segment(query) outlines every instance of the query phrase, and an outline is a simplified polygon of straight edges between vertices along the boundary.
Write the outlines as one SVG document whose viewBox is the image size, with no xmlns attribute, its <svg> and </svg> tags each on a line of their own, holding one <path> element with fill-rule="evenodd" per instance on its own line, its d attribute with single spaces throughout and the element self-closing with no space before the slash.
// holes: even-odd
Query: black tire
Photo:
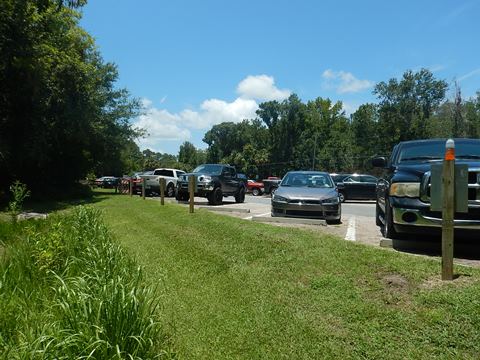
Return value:
<svg viewBox="0 0 480 360">
<path fill-rule="evenodd" d="M 252 195 L 255 196 L 259 196 L 261 193 L 260 189 L 256 188 L 253 188 L 252 191 Z"/>
<path fill-rule="evenodd" d="M 385 205 L 385 218 L 384 216 L 385 223 L 383 226 L 383 236 L 386 238 L 393 239 L 397 237 L 398 235 L 394 228 L 393 223 L 392 209 L 388 202 L 386 202 Z"/>
<path fill-rule="evenodd" d="M 222 205 L 223 203 L 223 193 L 220 187 L 218 187 L 214 189 L 207 197 L 210 206 L 211 205 Z"/>
<path fill-rule="evenodd" d="M 236 203 L 243 203 L 245 200 L 245 189 L 242 187 L 239 191 L 235 198 Z"/>
<path fill-rule="evenodd" d="M 169 197 L 173 197 L 175 194 L 175 188 L 173 184 L 169 184 L 167 187 L 166 192 L 166 196 Z"/>
<path fill-rule="evenodd" d="M 188 193 L 180 192 L 177 191 L 175 197 L 177 201 L 187 201 L 189 199 L 189 195 Z"/>
<path fill-rule="evenodd" d="M 378 200 L 376 203 L 376 213 L 375 211 L 376 225 L 379 226 L 383 226 L 383 223 L 380 218 L 381 210 L 378 204 Z"/>
<path fill-rule="evenodd" d="M 339 199 L 341 203 L 345 202 L 346 199 L 344 193 L 340 191 L 339 192 Z"/>
<path fill-rule="evenodd" d="M 337 225 L 341 224 L 341 219 L 336 219 L 338 220 L 327 220 L 327 224 L 332 225 Z"/>
</svg>

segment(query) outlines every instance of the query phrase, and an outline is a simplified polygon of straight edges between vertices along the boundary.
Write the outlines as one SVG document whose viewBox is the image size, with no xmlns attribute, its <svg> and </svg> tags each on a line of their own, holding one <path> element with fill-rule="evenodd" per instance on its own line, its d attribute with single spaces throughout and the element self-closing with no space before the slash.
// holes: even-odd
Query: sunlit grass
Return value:
<svg viewBox="0 0 480 360">
<path fill-rule="evenodd" d="M 254 359 L 387 358 L 391 359 L 476 358 L 480 352 L 480 290 L 478 269 L 459 267 L 455 270 L 462 276 L 454 282 L 443 284 L 439 281 L 440 267 L 436 261 L 347 242 L 321 232 L 279 227 L 249 222 L 199 210 L 190 215 L 187 208 L 171 204 L 160 206 L 159 202 L 126 196 L 112 196 L 94 205 L 103 210 L 105 219 L 118 239 L 145 267 L 147 278 L 164 289 L 162 324 L 174 328 L 174 344 L 180 356 L 189 359 Z"/>
</svg>

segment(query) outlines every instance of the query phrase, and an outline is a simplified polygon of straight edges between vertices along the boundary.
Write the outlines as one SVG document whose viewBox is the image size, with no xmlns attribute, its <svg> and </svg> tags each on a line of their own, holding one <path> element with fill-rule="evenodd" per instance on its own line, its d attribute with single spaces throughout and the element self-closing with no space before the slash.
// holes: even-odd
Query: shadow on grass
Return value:
<svg viewBox="0 0 480 360">
<path fill-rule="evenodd" d="M 43 199 L 27 201 L 24 205 L 24 211 L 28 212 L 47 213 L 64 210 L 77 206 L 81 205 L 85 205 L 97 203 L 106 200 L 110 196 L 122 195 L 118 193 L 116 195 L 113 190 L 108 191 L 104 190 L 92 190 L 92 191 L 82 196 L 73 196 L 65 198 L 59 199 Z"/>
</svg>

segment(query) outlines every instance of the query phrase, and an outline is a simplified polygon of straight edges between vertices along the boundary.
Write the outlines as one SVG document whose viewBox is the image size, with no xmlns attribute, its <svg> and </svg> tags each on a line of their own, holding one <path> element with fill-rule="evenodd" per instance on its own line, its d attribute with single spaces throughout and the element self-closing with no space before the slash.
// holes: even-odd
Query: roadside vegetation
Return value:
<svg viewBox="0 0 480 360">
<path fill-rule="evenodd" d="M 103 359 L 145 359 L 174 357 L 169 350 L 168 339 L 158 321 L 161 299 L 155 288 L 146 284 L 143 271 L 112 238 L 98 210 L 81 206 L 74 209 L 67 215 L 54 215 L 45 220 L 15 222 L 7 221 L 0 222 L 0 359 L 71 359 L 80 358 Z"/>
<path fill-rule="evenodd" d="M 305 230 L 260 224 L 210 213 L 201 209 L 190 215 L 187 208 L 172 204 L 161 206 L 158 201 L 111 195 L 93 205 L 104 212 L 105 220 L 119 241 L 145 267 L 147 279 L 152 283 L 161 284 L 165 291 L 162 301 L 161 324 L 174 327 L 173 340 L 179 357 L 189 359 L 311 359 L 315 358 L 368 359 L 379 358 L 400 359 L 411 358 L 422 359 L 477 358 L 480 351 L 480 299 L 480 273 L 478 269 L 456 266 L 457 279 L 452 282 L 441 282 L 439 261 L 356 244 L 323 233 L 319 230 Z"/>
</svg>

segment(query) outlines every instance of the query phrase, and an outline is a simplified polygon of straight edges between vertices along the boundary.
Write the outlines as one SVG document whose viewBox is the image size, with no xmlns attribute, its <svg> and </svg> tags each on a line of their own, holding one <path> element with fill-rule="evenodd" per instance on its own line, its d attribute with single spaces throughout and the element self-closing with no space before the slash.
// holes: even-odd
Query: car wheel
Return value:
<svg viewBox="0 0 480 360">
<path fill-rule="evenodd" d="M 210 206 L 211 205 L 221 205 L 223 202 L 223 193 L 220 187 L 218 187 L 214 189 L 207 197 Z"/>
<path fill-rule="evenodd" d="M 167 187 L 166 196 L 169 197 L 173 197 L 175 194 L 175 189 L 173 184 L 169 184 Z"/>
<path fill-rule="evenodd" d="M 343 192 L 339 192 L 339 199 L 341 203 L 345 202 L 346 199 L 345 196 Z"/>
<path fill-rule="evenodd" d="M 242 187 L 239 191 L 239 192 L 235 197 L 236 204 L 237 203 L 243 203 L 245 200 L 245 189 Z"/>
<path fill-rule="evenodd" d="M 383 226 L 383 237 L 393 239 L 398 235 L 394 228 L 393 223 L 392 207 L 389 205 L 387 201 L 385 204 L 385 223 Z"/>
<path fill-rule="evenodd" d="M 376 205 L 376 213 L 375 211 L 376 225 L 379 226 L 383 226 L 383 222 L 381 221 L 380 216 L 381 210 L 377 200 Z"/>
<path fill-rule="evenodd" d="M 252 195 L 255 196 L 259 196 L 260 194 L 260 190 L 257 188 L 253 188 L 252 191 Z"/>
</svg>

